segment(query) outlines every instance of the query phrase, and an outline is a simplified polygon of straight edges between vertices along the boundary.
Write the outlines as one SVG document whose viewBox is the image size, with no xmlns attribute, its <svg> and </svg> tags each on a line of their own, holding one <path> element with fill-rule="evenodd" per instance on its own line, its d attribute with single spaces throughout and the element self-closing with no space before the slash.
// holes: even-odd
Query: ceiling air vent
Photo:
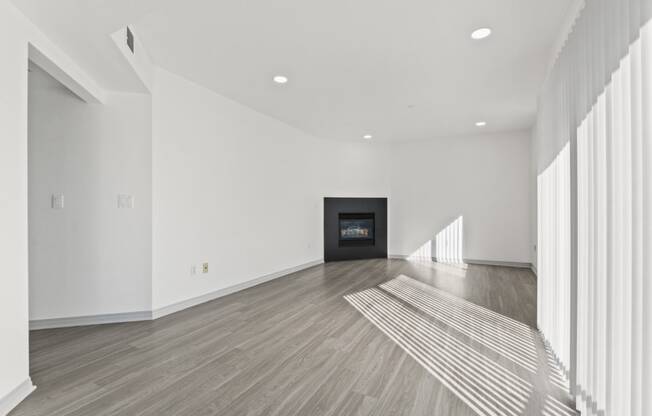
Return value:
<svg viewBox="0 0 652 416">
<path fill-rule="evenodd" d="M 134 52 L 134 38 L 133 34 L 129 28 L 128 26 L 127 29 L 127 45 L 131 51 L 133 54 Z"/>
</svg>

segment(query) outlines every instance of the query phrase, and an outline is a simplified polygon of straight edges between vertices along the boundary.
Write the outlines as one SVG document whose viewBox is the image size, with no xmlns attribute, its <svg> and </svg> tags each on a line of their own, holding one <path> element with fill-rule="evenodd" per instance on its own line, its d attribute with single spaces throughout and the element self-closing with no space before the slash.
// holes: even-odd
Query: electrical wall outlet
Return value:
<svg viewBox="0 0 652 416">
<path fill-rule="evenodd" d="M 134 197 L 131 195 L 119 194 L 118 197 L 118 208 L 134 208 Z"/>
<path fill-rule="evenodd" d="M 202 273 L 208 273 L 208 268 L 209 266 L 207 262 L 205 262 L 204 264 L 203 262 L 202 269 Z"/>
<path fill-rule="evenodd" d="M 64 195 L 60 193 L 56 194 L 52 194 L 51 199 L 51 205 L 52 209 L 63 209 L 64 207 Z"/>
</svg>

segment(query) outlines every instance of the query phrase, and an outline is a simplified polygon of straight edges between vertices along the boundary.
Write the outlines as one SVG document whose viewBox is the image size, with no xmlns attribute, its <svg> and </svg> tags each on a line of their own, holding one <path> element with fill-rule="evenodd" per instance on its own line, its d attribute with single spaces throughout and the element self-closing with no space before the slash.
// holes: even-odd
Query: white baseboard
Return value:
<svg viewBox="0 0 652 416">
<path fill-rule="evenodd" d="M 29 377 L 21 383 L 9 393 L 0 399 L 0 416 L 5 416 L 29 395 L 36 388 L 33 384 Z"/>
<path fill-rule="evenodd" d="M 225 288 L 196 297 L 188 299 L 150 311 L 141 311 L 122 313 L 73 317 L 46 319 L 30 320 L 29 324 L 30 330 L 57 328 L 115 323 L 149 320 L 157 319 L 164 316 L 243 290 L 274 279 L 312 267 L 323 263 L 323 259 L 320 259 L 286 269 L 266 275 L 232 286 Z"/>
<path fill-rule="evenodd" d="M 467 264 L 484 265 L 497 266 L 519 268 L 525 268 L 529 269 L 532 265 L 528 262 L 522 262 L 502 261 L 486 260 L 468 259 L 464 259 L 464 262 Z"/>
<path fill-rule="evenodd" d="M 526 268 L 530 269 L 533 267 L 531 263 L 525 262 L 498 261 L 493 260 L 489 260 L 467 259 L 466 258 L 462 261 L 466 264 L 483 265 L 498 266 L 520 268 Z M 398 259 L 407 260 L 410 256 L 406 255 L 396 254 L 390 254 L 387 258 L 394 259 Z M 432 260 L 433 262 L 437 262 L 437 258 L 433 257 Z"/>
<path fill-rule="evenodd" d="M 286 275 L 310 268 L 323 263 L 323 258 L 286 269 L 266 275 L 235 285 L 196 297 L 185 300 L 153 310 L 152 313 L 152 319 L 156 319 L 218 298 L 249 288 Z"/>
<path fill-rule="evenodd" d="M 29 325 L 29 330 L 35 330 L 57 328 L 92 325 L 150 320 L 152 319 L 152 315 L 151 311 L 137 311 L 135 312 L 95 315 L 70 317 L 46 319 L 42 319 L 30 320 Z"/>
</svg>

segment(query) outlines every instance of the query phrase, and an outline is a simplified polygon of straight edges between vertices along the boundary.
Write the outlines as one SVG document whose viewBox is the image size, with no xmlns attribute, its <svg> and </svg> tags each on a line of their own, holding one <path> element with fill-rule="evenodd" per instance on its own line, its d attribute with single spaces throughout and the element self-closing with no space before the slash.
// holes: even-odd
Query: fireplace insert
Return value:
<svg viewBox="0 0 652 416">
<path fill-rule="evenodd" d="M 349 242 L 362 241 L 373 244 L 375 237 L 375 217 L 374 213 L 339 213 L 339 242 Z"/>
</svg>

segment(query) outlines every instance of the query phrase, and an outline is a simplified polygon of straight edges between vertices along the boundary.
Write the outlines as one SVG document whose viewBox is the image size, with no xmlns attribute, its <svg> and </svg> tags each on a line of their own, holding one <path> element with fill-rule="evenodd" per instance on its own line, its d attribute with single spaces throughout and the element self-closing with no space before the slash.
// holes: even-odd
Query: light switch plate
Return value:
<svg viewBox="0 0 652 416">
<path fill-rule="evenodd" d="M 134 197 L 131 195 L 122 194 L 118 195 L 118 208 L 134 208 Z"/>
<path fill-rule="evenodd" d="M 63 209 L 64 207 L 64 195 L 60 193 L 56 193 L 58 194 L 52 194 L 51 199 L 51 205 L 52 209 Z"/>
</svg>

